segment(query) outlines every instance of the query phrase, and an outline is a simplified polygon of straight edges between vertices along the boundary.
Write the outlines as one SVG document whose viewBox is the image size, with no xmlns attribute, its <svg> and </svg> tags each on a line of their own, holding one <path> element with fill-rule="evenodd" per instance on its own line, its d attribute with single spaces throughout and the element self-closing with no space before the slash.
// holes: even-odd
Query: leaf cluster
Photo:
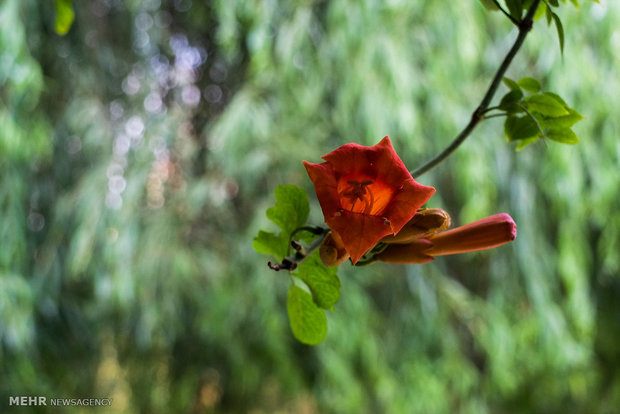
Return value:
<svg viewBox="0 0 620 414">
<path fill-rule="evenodd" d="M 521 19 L 522 11 L 528 9 L 532 4 L 534 0 L 504 0 L 503 2 L 510 13 L 511 16 L 517 19 Z M 541 17 L 544 12 L 545 14 L 545 9 L 553 7 L 559 7 L 560 3 L 566 4 L 567 0 L 543 0 L 537 11 L 537 17 Z M 498 11 L 504 9 L 501 3 L 497 0 L 479 0 L 485 8 L 490 11 Z M 575 7 L 579 7 L 579 0 L 569 0 Z M 598 0 L 589 0 L 598 3 Z"/>
<path fill-rule="evenodd" d="M 287 308 L 291 329 L 294 335 L 300 342 L 310 345 L 316 345 L 324 339 L 327 331 L 327 322 L 323 310 L 332 310 L 340 295 L 340 284 L 336 267 L 327 267 L 322 263 L 317 250 L 300 262 L 291 274 L 291 282 L 287 298 Z M 289 255 L 290 247 L 294 237 L 298 237 L 301 242 L 310 242 L 313 236 L 310 232 L 302 230 L 307 220 L 309 212 L 309 205 L 308 198 L 304 190 L 294 185 L 282 185 L 275 188 L 276 204 L 267 210 L 266 216 L 282 230 L 277 234 L 264 230 L 260 230 L 253 243 L 254 249 L 261 253 L 272 255 L 280 259 Z M 300 243 L 295 243 L 303 250 Z"/>
<path fill-rule="evenodd" d="M 538 81 L 530 77 L 526 77 L 518 81 L 507 78 L 502 79 L 510 91 L 502 97 L 499 105 L 494 108 L 504 112 L 507 117 L 504 124 L 504 132 L 508 141 L 518 141 L 517 151 L 540 139 L 547 138 L 564 144 L 576 144 L 579 140 L 571 127 L 584 117 L 572 108 L 557 94 L 550 92 L 541 92 L 541 87 Z"/>
<path fill-rule="evenodd" d="M 261 253 L 270 255 L 280 258 L 287 256 L 290 244 L 290 237 L 296 229 L 302 226 L 306 223 L 309 213 L 309 205 L 308 198 L 304 190 L 294 185 L 282 185 L 275 188 L 276 205 L 267 209 L 266 214 L 267 218 L 277 225 L 281 230 L 279 234 L 262 230 L 260 230 L 253 243 L 255 250 Z"/>
<path fill-rule="evenodd" d="M 504 0 L 505 6 L 502 6 L 498 0 L 480 0 L 484 7 L 490 11 L 502 11 L 515 25 L 519 25 L 522 21 L 523 11 L 531 7 L 533 0 Z M 543 0 L 538 6 L 533 19 L 537 20 L 545 14 L 548 25 L 554 24 L 558 34 L 560 50 L 563 54 L 564 46 L 564 29 L 561 20 L 552 8 L 559 8 L 560 3 L 566 4 L 567 0 Z M 579 7 L 579 0 L 570 0 L 575 7 Z M 599 0 L 589 0 L 597 3 Z"/>
</svg>

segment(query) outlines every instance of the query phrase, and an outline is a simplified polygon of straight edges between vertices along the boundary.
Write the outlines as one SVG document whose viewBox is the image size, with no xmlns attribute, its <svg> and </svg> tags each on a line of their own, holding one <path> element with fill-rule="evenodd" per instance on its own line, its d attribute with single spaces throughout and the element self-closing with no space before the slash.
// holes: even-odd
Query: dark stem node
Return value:
<svg viewBox="0 0 620 414">
<path fill-rule="evenodd" d="M 286 270 L 291 271 L 296 269 L 297 265 L 297 264 L 287 259 L 283 259 L 282 263 L 278 263 L 274 264 L 270 261 L 268 263 L 268 267 L 273 270 L 275 271 Z"/>
</svg>

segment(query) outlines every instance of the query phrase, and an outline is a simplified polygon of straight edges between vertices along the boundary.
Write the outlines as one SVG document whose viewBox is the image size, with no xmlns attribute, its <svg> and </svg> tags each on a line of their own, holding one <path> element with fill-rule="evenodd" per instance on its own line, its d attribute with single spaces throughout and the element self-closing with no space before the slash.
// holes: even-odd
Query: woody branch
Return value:
<svg viewBox="0 0 620 414">
<path fill-rule="evenodd" d="M 518 22 L 518 35 L 513 45 L 505 57 L 497 71 L 489 87 L 480 104 L 472 114 L 470 121 L 466 126 L 444 150 L 432 159 L 420 167 L 410 172 L 415 179 L 436 166 L 453 153 L 468 137 L 482 119 L 501 82 L 508 68 L 512 62 L 515 56 L 523 44 L 526 37 L 533 25 L 533 18 L 541 0 L 534 0 L 523 19 Z"/>
</svg>

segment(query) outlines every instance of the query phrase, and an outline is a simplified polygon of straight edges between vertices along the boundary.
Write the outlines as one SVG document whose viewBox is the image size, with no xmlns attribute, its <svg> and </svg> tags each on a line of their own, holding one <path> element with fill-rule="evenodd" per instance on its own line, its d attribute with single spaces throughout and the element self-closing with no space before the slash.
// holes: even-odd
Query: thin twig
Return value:
<svg viewBox="0 0 620 414">
<path fill-rule="evenodd" d="M 502 113 L 498 113 L 490 115 L 484 115 L 484 119 L 487 119 L 499 117 L 504 117 L 508 115 L 507 113 L 503 112 Z"/>
<path fill-rule="evenodd" d="M 497 0 L 493 0 L 493 1 L 498 9 L 511 20 L 511 22 L 517 26 L 518 27 L 520 23 L 501 6 Z"/>
<path fill-rule="evenodd" d="M 537 8 L 542 0 L 534 0 L 527 12 L 523 20 L 518 24 L 519 30 L 517 38 L 498 69 L 489 87 L 480 104 L 473 113 L 469 122 L 466 126 L 456 137 L 449 146 L 444 149 L 441 153 L 420 167 L 410 172 L 415 179 L 436 166 L 455 151 L 465 140 L 483 118 L 485 112 L 494 96 L 507 70 L 518 51 L 522 45 L 533 24 L 533 18 Z"/>
<path fill-rule="evenodd" d="M 496 106 L 486 108 L 483 114 L 485 114 L 491 111 L 496 110 L 501 110 L 501 106 L 498 105 Z"/>
<path fill-rule="evenodd" d="M 307 259 L 313 252 L 319 248 L 322 242 L 328 234 L 329 230 L 317 227 L 315 227 L 316 232 L 313 233 L 318 235 L 311 243 L 310 245 L 304 248 L 297 249 L 293 255 L 284 258 L 281 263 L 276 263 L 268 262 L 268 267 L 275 271 L 284 270 L 290 271 L 295 270 L 297 266 Z M 319 234 L 318 232 L 320 228 L 321 232 Z M 306 228 L 301 229 L 308 231 Z"/>
</svg>

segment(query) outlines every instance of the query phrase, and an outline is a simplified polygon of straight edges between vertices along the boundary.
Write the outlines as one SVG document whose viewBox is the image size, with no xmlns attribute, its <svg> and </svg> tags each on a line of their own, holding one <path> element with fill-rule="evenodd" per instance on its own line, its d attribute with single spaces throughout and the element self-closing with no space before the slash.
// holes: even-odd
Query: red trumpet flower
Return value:
<svg viewBox="0 0 620 414">
<path fill-rule="evenodd" d="M 304 163 L 308 173 L 314 184 L 316 193 L 323 212 L 325 221 L 339 239 L 354 264 L 372 247 L 384 237 L 397 234 L 406 223 L 410 221 L 417 211 L 431 196 L 435 191 L 434 187 L 423 186 L 414 180 L 393 148 L 390 140 L 387 136 L 375 146 L 367 147 L 352 143 L 347 144 L 322 157 L 326 161 L 320 164 Z"/>
</svg>

